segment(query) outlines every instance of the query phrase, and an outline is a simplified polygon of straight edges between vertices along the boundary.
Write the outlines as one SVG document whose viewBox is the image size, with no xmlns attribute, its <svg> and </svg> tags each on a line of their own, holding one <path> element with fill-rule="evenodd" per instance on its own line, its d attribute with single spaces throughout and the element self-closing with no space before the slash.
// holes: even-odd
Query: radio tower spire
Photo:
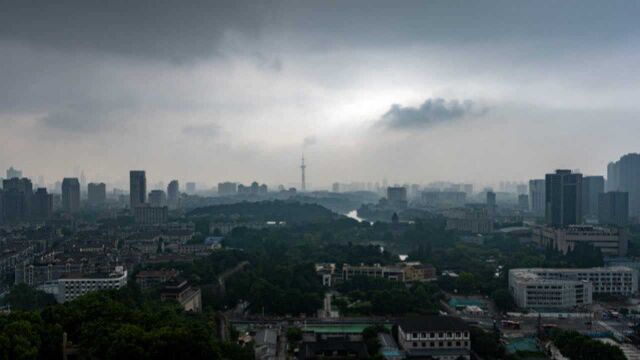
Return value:
<svg viewBox="0 0 640 360">
<path fill-rule="evenodd" d="M 301 170 L 301 191 L 304 192 L 306 191 L 306 184 L 305 173 L 306 167 L 304 158 L 304 154 L 303 154 L 300 168 Z"/>
</svg>

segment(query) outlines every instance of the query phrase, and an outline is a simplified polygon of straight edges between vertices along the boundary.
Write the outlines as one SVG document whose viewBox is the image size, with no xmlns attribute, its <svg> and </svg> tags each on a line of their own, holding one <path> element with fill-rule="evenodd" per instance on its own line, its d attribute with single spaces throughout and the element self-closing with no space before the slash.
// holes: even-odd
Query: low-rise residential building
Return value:
<svg viewBox="0 0 640 360">
<path fill-rule="evenodd" d="M 593 294 L 621 295 L 628 296 L 638 293 L 638 271 L 627 267 L 610 267 L 608 268 L 567 269 L 547 269 L 543 268 L 511 269 L 509 273 L 509 290 L 517 305 L 524 308 L 568 308 L 586 305 L 592 303 Z"/>
<path fill-rule="evenodd" d="M 543 246 L 552 248 L 565 254 L 571 250 L 578 244 L 586 244 L 591 245 L 595 248 L 600 249 L 603 254 L 609 256 L 626 256 L 628 248 L 628 244 L 629 236 L 626 230 L 622 228 L 587 225 L 571 225 L 567 227 L 552 227 L 540 226 L 532 228 L 532 236 L 534 241 Z"/>
<path fill-rule="evenodd" d="M 145 270 L 141 271 L 136 274 L 136 282 L 142 290 L 156 286 L 160 284 L 165 283 L 174 278 L 178 275 L 178 271 L 174 269 L 164 269 L 160 270 Z"/>
<path fill-rule="evenodd" d="M 200 289 L 191 287 L 186 280 L 177 278 L 175 278 L 168 282 L 162 290 L 160 294 L 162 301 L 173 300 L 178 302 L 186 311 L 201 312 L 202 308 L 201 293 Z"/>
<path fill-rule="evenodd" d="M 16 267 L 32 258 L 35 253 L 35 246 L 28 244 L 17 244 L 10 246 L 5 246 L 0 249 L 0 274 L 10 274 L 14 273 Z"/>
<path fill-rule="evenodd" d="M 399 321 L 398 326 L 398 342 L 400 346 L 405 352 L 407 358 L 428 358 L 440 360 L 445 360 L 470 359 L 471 346 L 470 329 L 468 324 L 461 319 L 449 316 L 425 316 L 423 317 L 409 318 Z"/>
</svg>

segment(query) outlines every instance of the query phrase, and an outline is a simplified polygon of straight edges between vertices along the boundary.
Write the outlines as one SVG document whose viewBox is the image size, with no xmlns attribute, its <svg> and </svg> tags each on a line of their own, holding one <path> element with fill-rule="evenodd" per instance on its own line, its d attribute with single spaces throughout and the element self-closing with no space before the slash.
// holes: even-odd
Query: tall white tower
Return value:
<svg viewBox="0 0 640 360">
<path fill-rule="evenodd" d="M 304 192 L 306 191 L 306 184 L 305 173 L 306 167 L 304 159 L 304 154 L 302 157 L 301 167 L 300 165 L 301 171 L 301 191 Z"/>
</svg>

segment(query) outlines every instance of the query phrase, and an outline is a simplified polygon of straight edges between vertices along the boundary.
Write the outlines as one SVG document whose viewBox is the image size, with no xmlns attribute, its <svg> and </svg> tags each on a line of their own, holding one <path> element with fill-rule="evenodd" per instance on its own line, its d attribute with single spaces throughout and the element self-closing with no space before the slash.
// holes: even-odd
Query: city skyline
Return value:
<svg viewBox="0 0 640 360">
<path fill-rule="evenodd" d="M 490 183 L 455 179 L 446 179 L 406 181 L 385 177 L 378 179 L 334 179 L 327 183 L 317 183 L 306 181 L 306 189 L 302 189 L 302 180 L 293 178 L 281 183 L 265 183 L 274 188 L 281 185 L 286 187 L 291 186 L 303 191 L 326 190 L 331 190 L 334 184 L 351 184 L 378 185 L 383 188 L 387 185 L 399 186 L 414 185 L 426 186 L 440 183 L 447 184 L 472 184 L 476 191 L 486 187 L 494 190 L 501 191 L 500 187 L 514 186 L 513 193 L 520 192 L 514 188 L 518 185 L 527 185 L 531 181 L 545 176 L 545 174 L 563 168 L 550 168 L 541 173 L 525 179 L 517 179 L 499 178 Z M 74 177 L 80 180 L 88 173 L 82 192 L 86 192 L 89 183 L 105 183 L 110 190 L 116 189 L 124 190 L 130 186 L 129 172 L 134 170 L 126 170 L 127 177 L 110 181 L 90 175 L 90 169 L 75 169 L 74 173 L 81 175 L 65 176 L 60 179 L 52 179 L 42 174 L 31 174 L 15 164 L 11 164 L 6 169 L 6 174 L 17 172 L 22 177 L 30 178 L 39 186 L 54 190 L 56 184 L 60 185 L 63 178 Z M 203 191 L 208 192 L 215 189 L 219 183 L 228 182 L 239 184 L 250 184 L 255 181 L 263 183 L 257 174 L 244 180 L 239 180 L 232 177 L 212 179 L 206 179 L 202 181 L 188 181 L 192 178 L 177 179 L 174 177 L 162 178 L 158 176 L 151 176 L 147 182 L 148 190 L 167 190 L 167 184 L 173 181 L 179 181 L 188 184 L 193 183 L 198 185 L 198 192 Z M 616 158 L 611 159 L 600 173 L 584 173 L 580 168 L 570 166 L 565 168 L 578 172 L 587 177 L 601 177 L 608 181 L 611 172 L 610 165 L 617 162 L 619 158 L 629 155 L 637 156 L 637 152 L 627 154 L 621 154 Z M 300 177 L 301 167 L 299 162 L 297 165 L 298 177 Z M 303 158 L 302 164 L 306 172 L 306 165 Z M 1 175 L 0 179 L 10 178 Z M 47 179 L 42 183 L 42 179 Z"/>
<path fill-rule="evenodd" d="M 20 2 L 10 2 L 0 16 L 0 74 L 2 78 L 0 112 L 0 169 L 16 164 L 27 173 L 61 179 L 79 169 L 91 169 L 90 178 L 111 183 L 125 182 L 128 169 L 144 168 L 156 178 L 215 183 L 229 178 L 247 182 L 260 175 L 261 183 L 288 184 L 299 180 L 299 155 L 302 151 L 313 162 L 307 173 L 309 184 L 330 184 L 336 180 L 393 178 L 408 183 L 454 179 L 461 182 L 491 183 L 503 178 L 527 180 L 555 168 L 580 168 L 583 173 L 599 175 L 610 159 L 638 150 L 635 135 L 640 131 L 637 72 L 639 29 L 635 26 L 638 4 L 624 2 L 566 1 L 553 7 L 499 2 L 460 5 L 447 2 L 406 2 L 390 8 L 382 3 L 364 5 L 357 1 L 338 5 L 330 3 L 223 4 L 217 3 L 186 6 L 174 0 L 149 9 L 116 2 L 107 12 L 96 2 L 64 1 L 54 8 L 44 7 L 27 12 Z M 106 37 L 100 32 L 115 20 L 121 25 Z M 381 26 L 373 19 L 386 19 Z"/>
</svg>

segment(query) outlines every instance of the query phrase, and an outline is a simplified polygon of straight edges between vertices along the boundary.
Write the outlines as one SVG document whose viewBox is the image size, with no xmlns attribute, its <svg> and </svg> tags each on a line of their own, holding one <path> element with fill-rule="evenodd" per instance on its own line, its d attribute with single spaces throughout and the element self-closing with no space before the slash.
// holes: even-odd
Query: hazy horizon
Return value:
<svg viewBox="0 0 640 360">
<path fill-rule="evenodd" d="M 362 181 L 423 184 L 443 180 L 483 184 L 540 178 L 558 168 L 580 169 L 584 174 L 605 175 L 607 163 L 629 152 L 638 152 L 640 74 L 638 70 L 640 30 L 636 23 L 640 4 L 627 2 L 564 1 L 545 7 L 536 2 L 362 2 L 303 2 L 298 1 L 250 2 L 183 2 L 65 1 L 30 6 L 24 1 L 7 1 L 0 20 L 0 170 L 15 166 L 34 179 L 43 175 L 47 184 L 84 172 L 88 180 L 127 185 L 129 169 L 146 169 L 149 184 L 177 179 L 211 185 L 224 180 L 290 185 L 299 183 L 301 154 L 308 160 L 307 181 L 318 189 L 334 182 Z"/>
</svg>

